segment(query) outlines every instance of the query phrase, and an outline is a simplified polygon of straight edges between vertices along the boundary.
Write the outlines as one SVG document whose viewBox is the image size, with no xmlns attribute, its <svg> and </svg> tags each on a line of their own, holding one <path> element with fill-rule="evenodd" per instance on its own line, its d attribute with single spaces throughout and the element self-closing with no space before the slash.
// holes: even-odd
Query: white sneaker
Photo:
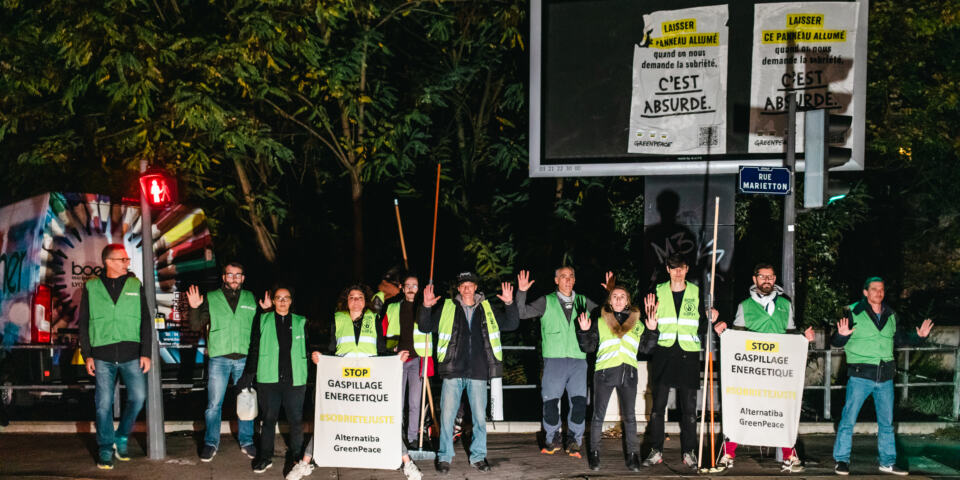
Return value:
<svg viewBox="0 0 960 480">
<path fill-rule="evenodd" d="M 719 461 L 718 464 L 723 466 L 728 469 L 733 468 L 734 464 L 734 457 L 733 457 L 728 454 L 724 454 Z"/>
<path fill-rule="evenodd" d="M 422 473 L 415 463 L 411 460 L 403 465 L 403 472 L 408 480 L 422 480 Z"/>
<path fill-rule="evenodd" d="M 683 462 L 686 467 L 693 469 L 698 469 L 698 462 L 696 454 L 692 451 L 683 454 Z"/>
<path fill-rule="evenodd" d="M 314 468 L 310 462 L 305 462 L 301 460 L 296 463 L 284 479 L 289 480 L 299 480 L 303 477 L 311 474 Z"/>
<path fill-rule="evenodd" d="M 782 472 L 797 473 L 801 472 L 805 469 L 799 459 L 796 455 L 791 455 L 788 459 L 783 462 L 781 469 Z"/>
</svg>

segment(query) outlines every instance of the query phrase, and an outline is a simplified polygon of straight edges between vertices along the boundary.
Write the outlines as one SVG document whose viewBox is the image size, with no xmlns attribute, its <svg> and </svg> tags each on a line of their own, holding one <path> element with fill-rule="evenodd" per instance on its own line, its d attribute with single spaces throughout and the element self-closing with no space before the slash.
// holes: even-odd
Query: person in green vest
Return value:
<svg viewBox="0 0 960 480">
<path fill-rule="evenodd" d="M 461 272 L 456 279 L 457 296 L 440 302 L 432 284 L 424 288 L 423 302 L 418 317 L 419 330 L 425 333 L 437 333 L 436 353 L 438 362 L 438 372 L 443 379 L 441 397 L 440 442 L 436 467 L 439 474 L 447 474 L 454 454 L 453 443 L 454 422 L 465 390 L 469 401 L 473 422 L 473 437 L 469 449 L 471 466 L 481 472 L 490 472 L 491 468 L 486 458 L 486 434 L 487 380 L 503 375 L 503 356 L 500 336 L 501 332 L 515 330 L 519 324 L 518 310 L 513 298 L 513 286 L 508 282 L 501 283 L 501 294 L 497 296 L 504 304 L 503 308 L 494 308 L 482 292 L 476 291 L 479 279 L 473 272 Z"/>
<path fill-rule="evenodd" d="M 897 475 L 907 475 L 908 471 L 897 466 L 895 438 L 892 421 L 893 417 L 894 391 L 893 379 L 896 371 L 894 346 L 919 345 L 927 339 L 934 324 L 929 318 L 912 331 L 884 301 L 885 287 L 883 279 L 879 277 L 870 277 L 864 282 L 862 298 L 844 309 L 844 316 L 839 321 L 831 342 L 833 347 L 843 347 L 845 352 L 848 378 L 845 401 L 834 444 L 835 474 L 848 476 L 853 432 L 860 409 L 867 398 L 873 396 L 878 429 L 879 472 Z"/>
<path fill-rule="evenodd" d="M 641 321 L 641 310 L 632 305 L 629 291 L 623 285 L 611 285 L 608 278 L 608 284 L 612 287 L 596 321 L 592 321 L 588 312 L 581 312 L 577 319 L 580 328 L 575 332 L 579 347 L 583 353 L 596 353 L 593 388 L 594 395 L 588 463 L 590 469 L 595 471 L 600 469 L 599 449 L 605 415 L 612 391 L 616 390 L 623 424 L 624 452 L 626 467 L 632 471 L 640 471 L 635 407 L 638 383 L 637 358 L 638 353 L 647 353 L 655 348 L 659 333 L 657 329 L 657 313 L 653 304 L 647 305 L 645 321 Z"/>
<path fill-rule="evenodd" d="M 380 317 L 370 310 L 372 297 L 369 287 L 357 284 L 349 286 L 343 290 L 339 296 L 334 317 L 333 333 L 329 350 L 333 355 L 341 357 L 372 357 L 390 354 L 386 349 Z M 298 480 L 311 474 L 313 469 L 312 463 L 314 442 L 312 437 L 300 461 L 296 463 L 286 477 L 286 480 Z M 408 480 L 421 480 L 422 473 L 410 457 L 405 443 L 401 442 L 401 464 L 402 472 Z M 402 350 L 397 353 L 401 362 L 406 362 L 411 352 Z M 321 353 L 316 351 L 311 354 L 312 363 L 317 364 L 321 361 Z"/>
<path fill-rule="evenodd" d="M 220 441 L 222 406 L 227 388 L 231 380 L 236 384 L 244 373 L 253 322 L 257 314 L 257 303 L 251 291 L 241 289 L 245 279 L 243 265 L 237 262 L 231 262 L 224 266 L 222 278 L 222 287 L 203 296 L 196 285 L 191 285 L 187 291 L 187 299 L 190 306 L 189 321 L 192 330 L 204 332 L 207 340 L 208 372 L 207 390 L 208 400 L 205 415 L 206 432 L 200 454 L 201 461 L 208 462 L 216 455 Z M 241 450 L 247 457 L 253 459 L 256 455 L 253 420 L 239 420 L 238 425 L 238 439 Z M 266 291 L 263 299 L 258 302 L 264 311 L 273 305 Z"/>
<path fill-rule="evenodd" d="M 131 260 L 122 244 L 108 244 L 101 252 L 103 267 L 101 273 L 85 282 L 78 311 L 79 329 L 79 342 L 87 373 L 96 378 L 95 403 L 98 452 L 97 465 L 99 469 L 113 469 L 113 459 L 129 461 L 128 443 L 129 435 L 146 398 L 146 373 L 151 369 L 152 339 L 152 321 L 141 283 L 128 269 Z M 119 375 L 126 387 L 126 399 L 116 431 L 113 422 L 114 392 Z"/>
<path fill-rule="evenodd" d="M 405 438 L 408 448 L 418 448 L 418 438 L 421 398 L 423 385 L 421 375 L 425 374 L 423 362 L 427 362 L 426 373 L 429 374 L 430 362 L 433 347 L 431 335 L 419 331 L 416 317 L 418 304 L 419 282 L 417 275 L 407 272 L 401 276 L 401 295 L 396 296 L 387 302 L 381 314 L 386 332 L 387 349 L 398 352 L 408 352 L 408 359 L 404 362 L 402 388 L 402 394 L 407 403 L 405 418 L 406 425 Z"/>
<path fill-rule="evenodd" d="M 280 287 L 275 289 L 272 299 L 273 311 L 262 312 L 252 326 L 244 376 L 238 384 L 239 388 L 248 388 L 255 380 L 261 424 L 261 435 L 256 457 L 253 463 L 254 473 L 262 473 L 272 466 L 272 459 L 274 451 L 275 431 L 281 407 L 289 424 L 289 457 L 298 458 L 303 454 L 303 405 L 306 391 L 307 373 L 307 361 L 306 318 L 291 312 L 293 296 L 290 288 Z"/>
<path fill-rule="evenodd" d="M 656 305 L 659 328 L 659 339 L 650 361 L 650 384 L 653 390 L 653 399 L 647 435 L 644 440 L 649 443 L 650 451 L 642 465 L 647 467 L 663 463 L 664 419 L 670 388 L 676 389 L 676 403 L 680 410 L 681 450 L 683 464 L 690 468 L 697 468 L 696 402 L 701 370 L 701 340 L 709 323 L 716 320 L 718 313 L 714 308 L 711 312 L 711 320 L 707 320 L 698 286 L 685 280 L 689 269 L 687 261 L 680 254 L 673 254 L 664 262 L 670 281 L 656 285 L 656 291 L 647 296 L 645 304 Z"/>
<path fill-rule="evenodd" d="M 521 270 L 518 276 L 518 285 L 516 300 L 520 319 L 540 317 L 543 369 L 541 378 L 542 416 L 542 426 L 544 433 L 544 444 L 541 453 L 554 455 L 561 447 L 561 399 L 566 390 L 568 401 L 567 427 L 569 432 L 565 448 L 568 455 L 581 459 L 580 449 L 585 428 L 587 381 L 587 368 L 586 355 L 577 343 L 576 320 L 580 313 L 593 311 L 597 306 L 595 302 L 573 290 L 576 280 L 574 267 L 564 266 L 555 270 L 556 290 L 527 304 L 527 292 L 534 283 L 530 278 L 529 271 Z M 606 281 L 610 281 L 613 272 L 608 272 Z"/>
<path fill-rule="evenodd" d="M 773 265 L 766 263 L 755 265 L 753 277 L 754 284 L 749 289 L 750 297 L 739 303 L 732 329 L 754 332 L 781 334 L 796 333 L 797 329 L 794 320 L 794 313 L 792 302 L 783 296 L 783 289 L 775 283 L 777 279 Z M 782 470 L 793 474 L 803 471 L 802 463 L 796 453 L 795 449 L 791 447 L 781 447 L 784 461 Z M 727 441 L 724 444 L 724 454 L 718 463 L 728 468 L 733 467 L 737 446 L 737 442 Z M 718 336 L 728 328 L 726 322 L 718 321 L 713 325 Z M 810 342 L 814 342 L 815 336 L 812 326 L 803 331 L 804 337 Z"/>
</svg>

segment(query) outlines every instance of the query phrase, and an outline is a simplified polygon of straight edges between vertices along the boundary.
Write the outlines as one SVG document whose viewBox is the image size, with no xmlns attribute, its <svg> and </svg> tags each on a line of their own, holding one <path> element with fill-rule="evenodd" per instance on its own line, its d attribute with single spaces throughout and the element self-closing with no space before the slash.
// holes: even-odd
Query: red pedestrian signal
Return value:
<svg viewBox="0 0 960 480">
<path fill-rule="evenodd" d="M 147 203 L 152 207 L 162 209 L 177 201 L 177 189 L 175 180 L 165 171 L 157 169 L 150 169 L 140 175 L 139 181 L 142 195 L 147 199 Z"/>
</svg>

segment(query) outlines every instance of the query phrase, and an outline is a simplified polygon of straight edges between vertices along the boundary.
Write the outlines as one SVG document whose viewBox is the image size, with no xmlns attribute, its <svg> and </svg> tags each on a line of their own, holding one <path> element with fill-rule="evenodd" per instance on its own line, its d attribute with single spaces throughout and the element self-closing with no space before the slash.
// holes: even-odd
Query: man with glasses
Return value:
<svg viewBox="0 0 960 480">
<path fill-rule="evenodd" d="M 749 290 L 750 296 L 739 304 L 733 325 L 733 329 L 762 333 L 773 333 L 777 334 L 796 333 L 792 302 L 783 296 L 783 289 L 775 284 L 776 278 L 774 268 L 771 264 L 761 263 L 754 268 L 753 283 Z M 782 468 L 783 472 L 796 473 L 803 471 L 803 465 L 792 447 L 781 447 L 784 461 Z M 736 454 L 737 442 L 725 441 L 724 454 L 718 463 L 728 468 L 732 468 Z M 721 321 L 714 324 L 714 330 L 721 335 L 727 328 L 727 324 Z M 811 343 L 815 338 L 813 328 L 809 327 L 802 334 Z"/>
<path fill-rule="evenodd" d="M 403 366 L 403 397 L 407 402 L 405 441 L 411 450 L 417 446 L 422 388 L 421 373 L 423 369 L 422 361 L 429 361 L 431 354 L 431 335 L 420 331 L 416 317 L 419 286 L 418 278 L 415 274 L 407 273 L 401 279 L 401 295 L 396 296 L 385 304 L 383 319 L 386 331 L 387 348 L 400 352 L 409 352 L 409 356 Z"/>
<path fill-rule="evenodd" d="M 95 399 L 98 452 L 97 465 L 99 469 L 113 469 L 113 457 L 122 461 L 129 461 L 128 444 L 129 434 L 146 398 L 146 374 L 151 367 L 151 318 L 140 281 L 128 270 L 130 259 L 122 244 L 109 244 L 102 251 L 103 272 L 85 282 L 79 309 L 79 341 L 87 372 L 96 379 Z M 127 397 L 116 432 L 113 423 L 114 393 L 118 376 L 122 378 L 126 387 Z"/>
<path fill-rule="evenodd" d="M 239 262 L 231 262 L 224 267 L 221 288 L 208 293 L 205 299 L 196 285 L 191 285 L 186 293 L 190 308 L 189 319 L 191 330 L 207 333 L 208 374 L 208 400 L 205 416 L 206 428 L 204 442 L 200 452 L 201 461 L 210 462 L 216 454 L 220 443 L 222 405 L 231 377 L 235 385 L 243 374 L 249 347 L 252 323 L 257 312 L 257 304 L 251 291 L 241 289 L 245 278 L 243 267 Z M 255 458 L 256 450 L 253 440 L 254 429 L 252 420 L 238 422 L 238 439 L 242 452 L 250 458 Z M 259 303 L 264 310 L 273 305 L 267 292 Z"/>
</svg>

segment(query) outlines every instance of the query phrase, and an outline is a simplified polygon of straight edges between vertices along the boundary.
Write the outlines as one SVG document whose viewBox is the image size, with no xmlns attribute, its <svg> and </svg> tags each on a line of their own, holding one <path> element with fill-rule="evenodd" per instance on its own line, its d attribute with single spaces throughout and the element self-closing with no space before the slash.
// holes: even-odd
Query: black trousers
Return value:
<svg viewBox="0 0 960 480">
<path fill-rule="evenodd" d="M 696 425 L 697 418 L 696 413 L 697 388 L 690 388 L 676 387 L 677 406 L 680 411 L 679 423 L 681 432 L 681 452 L 696 451 L 697 442 Z M 648 442 L 652 449 L 663 451 L 665 411 L 667 404 L 670 387 L 663 385 L 654 385 L 653 392 L 653 400 Z"/>
<path fill-rule="evenodd" d="M 595 371 L 594 376 L 594 392 L 593 415 L 591 420 L 590 443 L 590 451 L 599 450 L 599 445 L 602 435 L 602 428 L 606 410 L 613 390 L 617 392 L 623 426 L 623 435 L 625 442 L 625 454 L 638 452 L 638 443 L 635 407 L 638 380 L 636 368 L 624 364 L 617 367 Z"/>
<path fill-rule="evenodd" d="M 282 407 L 289 425 L 289 433 L 290 439 L 288 447 L 293 459 L 299 459 L 303 452 L 303 408 L 306 386 L 293 386 L 276 383 L 258 384 L 257 389 L 260 417 L 262 421 L 260 443 L 258 450 L 258 459 L 269 459 L 273 457 L 276 426 L 281 408 Z"/>
</svg>

